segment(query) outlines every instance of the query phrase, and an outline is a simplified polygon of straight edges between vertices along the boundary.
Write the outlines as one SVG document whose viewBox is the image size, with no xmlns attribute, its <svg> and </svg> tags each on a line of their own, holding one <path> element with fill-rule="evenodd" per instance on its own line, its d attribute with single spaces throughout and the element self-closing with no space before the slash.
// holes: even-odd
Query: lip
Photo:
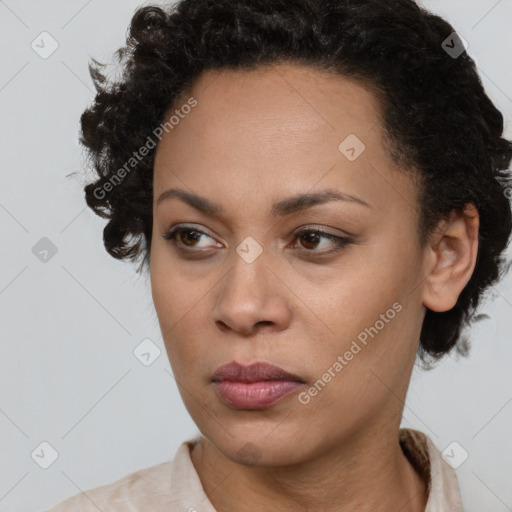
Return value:
<svg viewBox="0 0 512 512">
<path fill-rule="evenodd" d="M 259 362 L 244 366 L 234 361 L 218 367 L 212 378 L 212 382 L 219 397 L 226 405 L 240 409 L 260 409 L 268 407 L 280 401 L 303 385 L 305 381 L 298 376 L 286 371 L 280 367 L 263 362 Z"/>
<path fill-rule="evenodd" d="M 274 380 L 279 380 L 294 381 L 304 383 L 304 380 L 294 374 L 290 373 L 279 367 L 265 362 L 257 362 L 247 366 L 233 361 L 227 364 L 222 365 L 213 373 L 212 381 L 219 381 L 226 380 L 243 382 L 247 383 Z"/>
</svg>

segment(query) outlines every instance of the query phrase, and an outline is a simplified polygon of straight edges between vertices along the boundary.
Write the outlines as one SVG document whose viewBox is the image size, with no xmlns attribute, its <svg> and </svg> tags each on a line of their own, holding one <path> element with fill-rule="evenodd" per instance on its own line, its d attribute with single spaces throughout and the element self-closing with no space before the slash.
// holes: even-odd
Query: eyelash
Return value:
<svg viewBox="0 0 512 512">
<path fill-rule="evenodd" d="M 294 234 L 295 240 L 299 239 L 307 234 L 314 234 L 321 238 L 325 238 L 334 242 L 336 247 L 331 250 L 321 252 L 314 249 L 309 250 L 304 248 L 301 249 L 309 254 L 307 256 L 322 256 L 343 250 L 348 245 L 354 241 L 347 237 L 337 236 L 317 228 L 305 228 Z M 190 247 L 179 246 L 176 239 L 179 234 L 183 232 L 192 232 L 212 238 L 205 232 L 199 229 L 188 227 L 178 227 L 172 229 L 167 233 L 162 236 L 162 238 L 169 241 L 180 251 L 190 253 L 205 251 L 205 249 L 196 250 Z"/>
</svg>

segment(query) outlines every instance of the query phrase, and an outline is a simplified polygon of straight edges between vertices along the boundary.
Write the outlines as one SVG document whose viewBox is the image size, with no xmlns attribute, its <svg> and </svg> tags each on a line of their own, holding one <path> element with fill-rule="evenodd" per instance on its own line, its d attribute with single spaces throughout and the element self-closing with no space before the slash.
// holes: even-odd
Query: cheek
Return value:
<svg viewBox="0 0 512 512">
<path fill-rule="evenodd" d="M 172 255 L 171 250 L 164 242 L 159 242 L 152 245 L 150 272 L 152 296 L 162 330 L 165 326 L 167 332 L 173 326 L 179 327 L 179 324 L 187 319 L 208 291 L 208 285 L 205 281 L 203 274 L 198 266 L 193 266 L 193 275 Z"/>
<path fill-rule="evenodd" d="M 344 357 L 343 370 L 344 376 L 365 381 L 369 375 L 373 378 L 371 370 L 392 382 L 396 382 L 396 376 L 404 372 L 414 357 L 422 319 L 419 299 L 412 292 L 417 276 L 418 263 L 414 248 L 396 250 L 399 246 L 390 239 L 388 244 L 376 243 L 361 250 L 357 263 L 340 266 L 322 286 L 314 289 L 303 287 L 301 294 L 311 297 L 312 308 L 329 328 L 325 330 L 329 341 L 323 345 L 323 351 L 314 350 L 310 353 L 318 374 L 322 374 L 336 362 L 338 356 Z M 311 337 L 316 330 L 312 325 Z"/>
<path fill-rule="evenodd" d="M 405 277 L 400 275 L 399 268 L 404 268 L 401 264 L 396 265 L 391 258 L 386 258 L 376 245 L 359 250 L 353 257 L 344 259 L 341 263 L 333 268 L 321 281 L 315 280 L 312 287 L 313 281 L 302 282 L 298 295 L 308 298 L 307 303 L 318 315 L 335 333 L 347 336 L 355 336 L 361 331 L 375 323 L 400 297 Z"/>
<path fill-rule="evenodd" d="M 190 379 L 190 368 L 197 367 L 204 352 L 203 340 L 208 340 L 208 335 L 205 330 L 208 320 L 209 291 L 211 293 L 217 279 L 211 279 L 211 273 L 208 278 L 196 272 L 194 276 L 190 276 L 175 264 L 176 259 L 170 259 L 167 248 L 159 248 L 152 251 L 150 272 L 152 296 L 162 335 L 172 369 L 176 377 L 180 376 L 182 380 Z"/>
</svg>

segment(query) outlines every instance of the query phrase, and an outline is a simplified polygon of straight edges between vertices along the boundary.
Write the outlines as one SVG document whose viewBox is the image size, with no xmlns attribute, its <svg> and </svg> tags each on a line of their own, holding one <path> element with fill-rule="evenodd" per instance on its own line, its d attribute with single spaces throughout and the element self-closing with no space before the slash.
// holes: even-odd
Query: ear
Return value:
<svg viewBox="0 0 512 512">
<path fill-rule="evenodd" d="M 477 209 L 472 203 L 468 203 L 462 212 L 456 211 L 451 212 L 448 219 L 441 221 L 431 235 L 427 248 L 426 262 L 427 273 L 422 294 L 423 304 L 429 309 L 436 312 L 448 311 L 454 307 L 460 294 L 470 279 L 476 263 L 478 248 L 479 216 Z"/>
</svg>

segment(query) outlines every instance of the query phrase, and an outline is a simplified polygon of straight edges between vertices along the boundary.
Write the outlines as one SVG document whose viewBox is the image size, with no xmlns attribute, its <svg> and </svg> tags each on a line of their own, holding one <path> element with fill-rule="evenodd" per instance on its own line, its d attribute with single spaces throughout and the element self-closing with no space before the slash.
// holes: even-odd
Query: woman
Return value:
<svg viewBox="0 0 512 512">
<path fill-rule="evenodd" d="M 143 259 L 139 268 L 149 272 L 154 303 L 171 366 L 183 400 L 201 435 L 182 444 L 172 460 L 68 499 L 52 511 L 90 510 L 177 511 L 348 511 L 457 512 L 463 510 L 456 474 L 423 432 L 400 428 L 405 397 L 416 357 L 428 366 L 452 350 L 464 353 L 468 345 L 462 334 L 474 319 L 482 292 L 503 275 L 504 253 L 512 228 L 511 210 L 507 196 L 512 143 L 503 138 L 503 117 L 486 95 L 463 42 L 448 23 L 408 0 L 323 0 L 214 0 L 183 0 L 171 8 L 147 6 L 134 13 L 126 46 L 117 52 L 123 71 L 119 81 L 109 81 L 96 61 L 90 70 L 99 94 L 81 117 L 81 142 L 87 149 L 98 178 L 85 187 L 87 204 L 108 221 L 103 235 L 107 251 L 116 258 Z"/>
</svg>

